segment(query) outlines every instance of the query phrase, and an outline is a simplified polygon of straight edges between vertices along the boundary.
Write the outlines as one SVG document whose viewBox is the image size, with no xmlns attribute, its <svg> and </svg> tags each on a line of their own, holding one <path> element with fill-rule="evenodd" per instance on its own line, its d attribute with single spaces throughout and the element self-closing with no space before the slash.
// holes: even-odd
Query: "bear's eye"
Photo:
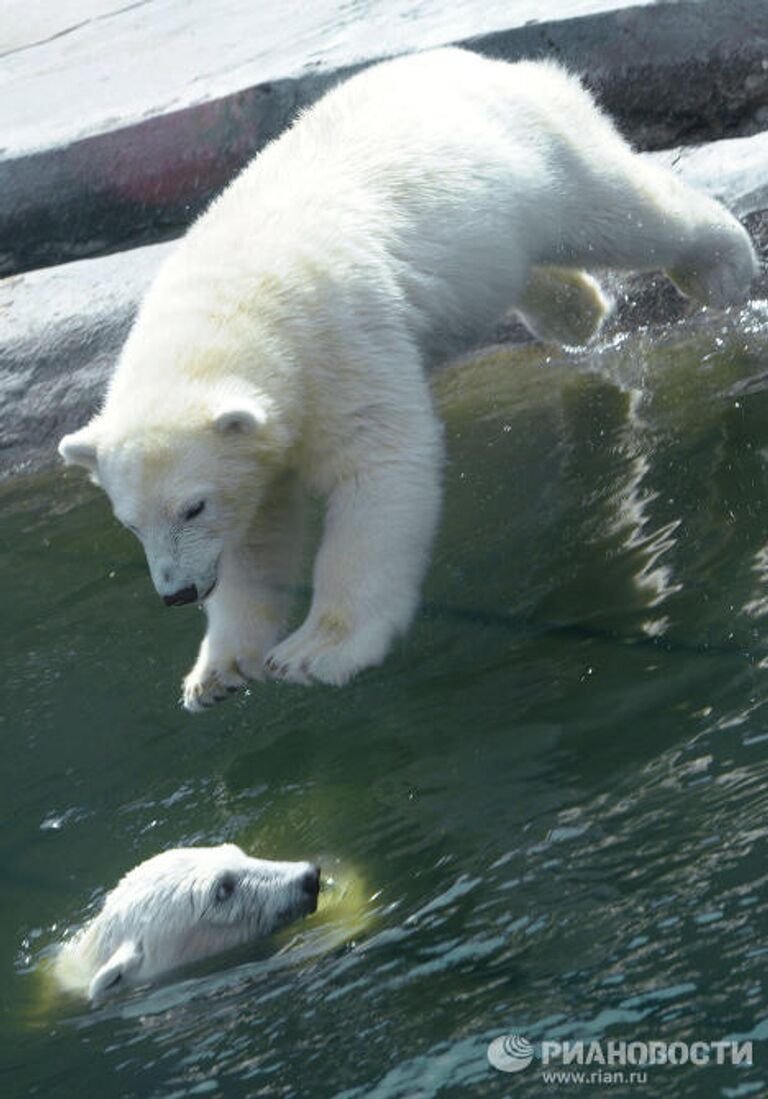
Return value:
<svg viewBox="0 0 768 1099">
<path fill-rule="evenodd" d="M 183 521 L 191 521 L 202 513 L 205 507 L 205 501 L 203 500 L 187 509 L 183 514 Z"/>
<path fill-rule="evenodd" d="M 236 885 L 236 879 L 231 875 L 224 875 L 219 881 L 216 888 L 215 899 L 217 903 L 222 903 L 226 901 L 232 896 L 235 891 Z"/>
</svg>

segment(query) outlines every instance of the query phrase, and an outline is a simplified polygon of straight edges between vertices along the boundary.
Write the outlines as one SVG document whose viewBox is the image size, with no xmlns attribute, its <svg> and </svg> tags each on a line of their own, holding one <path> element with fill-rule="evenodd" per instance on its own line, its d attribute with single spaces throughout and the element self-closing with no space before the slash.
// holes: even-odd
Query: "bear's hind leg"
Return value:
<svg viewBox="0 0 768 1099">
<path fill-rule="evenodd" d="M 572 170 L 572 183 L 560 211 L 559 232 L 537 256 L 538 263 L 593 268 L 604 267 L 628 271 L 664 271 L 683 293 L 704 305 L 720 308 L 741 304 L 747 299 L 751 283 L 758 271 L 757 257 L 749 235 L 737 219 L 719 202 L 687 185 L 673 173 L 636 155 L 613 134 L 604 139 L 603 164 L 598 167 L 583 160 Z"/>
<path fill-rule="evenodd" d="M 262 678 L 264 657 L 274 644 L 284 625 L 290 596 L 296 580 L 302 545 L 303 496 L 295 476 L 287 475 L 276 482 L 259 509 L 253 527 L 244 543 L 225 552 L 220 563 L 218 583 L 205 605 L 208 627 L 195 664 L 183 683 L 182 702 L 187 711 L 195 713 L 225 698 L 251 680 Z"/>
<path fill-rule="evenodd" d="M 543 342 L 554 342 L 568 346 L 584 345 L 595 336 L 614 305 L 605 294 L 596 280 L 582 270 L 543 266 L 532 268 L 522 296 L 515 308 L 528 329 Z"/>
</svg>

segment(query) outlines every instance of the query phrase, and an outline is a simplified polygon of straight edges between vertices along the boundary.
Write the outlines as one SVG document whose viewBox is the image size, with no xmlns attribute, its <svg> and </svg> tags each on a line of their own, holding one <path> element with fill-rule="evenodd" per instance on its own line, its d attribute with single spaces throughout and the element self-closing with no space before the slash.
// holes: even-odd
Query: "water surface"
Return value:
<svg viewBox="0 0 768 1099">
<path fill-rule="evenodd" d="M 699 1097 L 765 1095 L 766 828 L 768 755 L 764 665 L 768 656 L 768 397 L 761 384 L 741 384 L 768 369 L 768 310 L 758 303 L 737 318 L 710 318 L 626 336 L 581 357 L 531 347 L 488 353 L 436 379 L 449 437 L 445 514 L 418 624 L 385 665 L 343 690 L 266 685 L 197 718 L 178 707 L 178 681 L 192 660 L 204 622 L 192 608 L 165 610 L 152 591 L 138 545 L 113 522 L 105 499 L 73 472 L 15 479 L 0 490 L 3 628 L 2 908 L 3 1096 L 238 1096 L 421 1099 L 434 1096 L 539 1096 L 546 1092 L 537 1062 L 514 1078 L 489 1068 L 485 1048 L 496 1035 L 516 1031 L 530 1038 L 671 1040 L 755 1039 L 755 1067 L 654 1067 L 644 1089 L 611 1087 L 609 1093 Z M 312 857 L 354 868 L 365 884 L 365 928 L 342 944 L 330 945 L 309 920 L 281 942 L 185 973 L 184 978 L 95 1009 L 52 997 L 43 976 L 45 954 L 131 865 L 167 846 L 224 840 L 279 858 Z"/>
</svg>

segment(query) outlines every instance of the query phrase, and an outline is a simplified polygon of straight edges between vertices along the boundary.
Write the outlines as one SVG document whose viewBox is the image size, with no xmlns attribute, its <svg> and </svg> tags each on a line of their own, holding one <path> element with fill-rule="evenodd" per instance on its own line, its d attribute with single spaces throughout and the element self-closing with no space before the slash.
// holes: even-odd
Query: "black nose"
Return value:
<svg viewBox="0 0 768 1099">
<path fill-rule="evenodd" d="M 182 605 L 197 601 L 198 597 L 196 585 L 192 585 L 179 590 L 171 595 L 165 595 L 162 599 L 167 606 Z"/>
<path fill-rule="evenodd" d="M 302 880 L 302 888 L 309 896 L 316 903 L 320 887 L 320 875 L 321 873 L 319 865 L 313 864 L 304 874 Z"/>
</svg>

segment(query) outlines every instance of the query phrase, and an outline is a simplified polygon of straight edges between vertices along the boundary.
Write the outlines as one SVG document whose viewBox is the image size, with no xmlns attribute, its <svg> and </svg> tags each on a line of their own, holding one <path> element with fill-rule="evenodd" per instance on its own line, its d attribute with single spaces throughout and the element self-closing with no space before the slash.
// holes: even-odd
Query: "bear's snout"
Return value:
<svg viewBox="0 0 768 1099">
<path fill-rule="evenodd" d="M 170 595 L 163 596 L 163 600 L 166 606 L 170 606 L 187 604 L 198 600 L 198 593 L 196 585 L 190 585 Z"/>
<path fill-rule="evenodd" d="M 302 880 L 302 889 L 308 895 L 311 906 L 308 911 L 312 913 L 316 911 L 320 886 L 320 867 L 314 863 L 304 874 Z"/>
</svg>

